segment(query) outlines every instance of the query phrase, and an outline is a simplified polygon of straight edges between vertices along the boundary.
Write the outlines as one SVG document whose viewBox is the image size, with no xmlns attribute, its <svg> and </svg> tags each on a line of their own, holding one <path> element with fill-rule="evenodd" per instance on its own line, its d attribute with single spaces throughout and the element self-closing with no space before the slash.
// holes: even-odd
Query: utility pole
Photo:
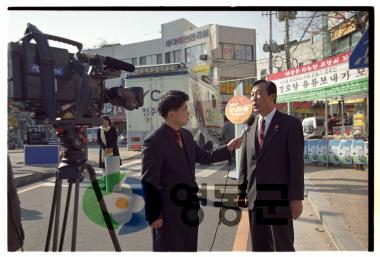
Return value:
<svg viewBox="0 0 380 257">
<path fill-rule="evenodd" d="M 279 52 L 279 48 L 276 42 L 273 41 L 272 36 L 272 11 L 268 11 L 270 12 L 264 13 L 263 12 L 262 16 L 269 16 L 269 45 L 267 42 L 264 44 L 263 51 L 265 52 L 269 52 L 269 74 L 272 74 L 273 72 L 273 53 L 277 53 Z"/>
<path fill-rule="evenodd" d="M 279 12 L 278 19 L 280 22 L 284 21 L 285 23 L 285 39 L 284 46 L 286 62 L 286 66 L 288 70 L 292 68 L 290 57 L 290 49 L 289 40 L 290 42 L 289 33 L 289 20 L 292 19 L 292 20 L 296 18 L 296 16 L 297 12 L 291 11 L 282 11 L 284 12 Z M 289 101 L 287 104 L 287 106 L 288 114 L 291 115 L 292 113 L 292 105 Z"/>
<path fill-rule="evenodd" d="M 285 48 L 286 62 L 287 68 L 288 70 L 292 68 L 291 65 L 290 56 L 289 37 L 289 12 L 286 12 L 285 19 Z M 292 104 L 293 103 L 289 102 L 287 104 L 288 115 L 292 115 L 293 109 Z"/>
<path fill-rule="evenodd" d="M 289 12 L 286 12 L 285 19 L 285 51 L 286 59 L 287 69 L 291 69 L 292 68 L 291 63 L 290 56 L 289 35 Z"/>
<path fill-rule="evenodd" d="M 272 11 L 269 11 L 269 19 L 270 23 L 269 21 L 270 28 L 269 26 L 270 33 L 269 42 L 270 46 L 269 57 L 269 71 L 271 75 L 273 72 L 273 60 L 272 37 Z"/>
<path fill-rule="evenodd" d="M 330 33 L 328 27 L 328 12 L 323 12 L 322 15 L 322 30 L 323 48 L 323 58 L 326 58 L 332 56 L 332 49 Z"/>
</svg>

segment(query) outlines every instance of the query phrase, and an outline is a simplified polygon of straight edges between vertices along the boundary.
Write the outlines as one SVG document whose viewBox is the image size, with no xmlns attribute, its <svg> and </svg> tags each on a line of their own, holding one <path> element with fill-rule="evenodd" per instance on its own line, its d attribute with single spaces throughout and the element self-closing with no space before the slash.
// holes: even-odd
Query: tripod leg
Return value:
<svg viewBox="0 0 380 257">
<path fill-rule="evenodd" d="M 113 227 L 112 221 L 103 198 L 100 187 L 96 178 L 96 174 L 93 168 L 89 164 L 85 164 L 85 168 L 88 172 L 91 180 L 92 185 L 98 201 L 101 207 L 102 214 L 105 221 L 115 249 L 117 251 L 121 251 L 121 249 L 117 236 Z"/>
<path fill-rule="evenodd" d="M 54 227 L 53 242 L 53 251 L 57 251 L 57 243 L 59 227 L 59 223 L 60 207 L 61 198 L 62 184 L 62 179 L 58 179 L 56 183 L 56 194 L 57 192 L 56 198 L 55 223 Z"/>
<path fill-rule="evenodd" d="M 70 203 L 71 194 L 72 188 L 72 183 L 69 182 L 69 186 L 67 194 L 67 198 L 66 203 L 64 217 L 61 234 L 59 249 L 59 251 L 62 251 L 63 247 L 65 234 L 67 222 L 68 214 Z"/>
<path fill-rule="evenodd" d="M 49 221 L 49 224 L 48 229 L 46 242 L 45 247 L 45 251 L 46 253 L 49 249 L 51 235 L 52 227 L 54 219 L 55 210 L 56 206 L 56 198 L 57 186 L 57 182 L 58 180 L 56 178 L 55 184 L 53 196 L 51 210 Z"/>
<path fill-rule="evenodd" d="M 79 196 L 79 187 L 80 183 L 79 179 L 76 180 L 75 189 L 75 195 L 74 206 L 73 225 L 72 238 L 72 242 L 71 251 L 75 251 L 76 249 L 76 245 L 77 227 L 78 214 Z"/>
</svg>

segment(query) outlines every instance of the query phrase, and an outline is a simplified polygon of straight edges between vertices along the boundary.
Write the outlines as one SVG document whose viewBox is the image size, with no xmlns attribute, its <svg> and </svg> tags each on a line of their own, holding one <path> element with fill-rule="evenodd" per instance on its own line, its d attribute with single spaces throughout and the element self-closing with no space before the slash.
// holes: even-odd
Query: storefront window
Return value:
<svg viewBox="0 0 380 257">
<path fill-rule="evenodd" d="M 232 77 L 221 77 L 220 80 L 225 82 L 220 82 L 220 90 L 221 94 L 226 95 L 233 95 L 233 93 L 236 87 L 236 81 L 234 81 L 238 78 Z"/>
<path fill-rule="evenodd" d="M 173 51 L 165 53 L 165 63 L 177 63 L 182 62 L 182 50 L 175 50 L 177 51 Z"/>
<path fill-rule="evenodd" d="M 245 58 L 246 56 L 245 60 L 253 61 L 253 56 L 252 52 L 253 46 L 245 46 Z"/>
<path fill-rule="evenodd" d="M 245 46 L 243 45 L 235 45 L 235 59 L 238 60 L 245 60 Z"/>
<path fill-rule="evenodd" d="M 162 54 L 157 54 L 157 58 L 156 56 L 157 60 L 157 64 L 162 64 Z"/>
<path fill-rule="evenodd" d="M 170 52 L 166 52 L 168 53 L 165 53 L 165 63 L 170 63 Z"/>
<path fill-rule="evenodd" d="M 147 64 L 146 61 L 146 56 L 142 56 L 141 58 L 140 56 L 140 65 L 146 65 Z"/>
<path fill-rule="evenodd" d="M 234 58 L 234 45 L 232 44 L 224 44 L 223 42 L 223 54 L 222 58 L 226 60 L 233 60 Z"/>
<path fill-rule="evenodd" d="M 182 62 L 182 50 L 176 50 L 178 51 L 174 51 L 174 63 L 177 63 Z"/>
<path fill-rule="evenodd" d="M 137 63 L 137 58 L 130 58 L 126 59 L 126 63 L 127 62 L 131 64 L 136 65 Z"/>
<path fill-rule="evenodd" d="M 199 57 L 201 54 L 205 54 L 207 53 L 206 44 L 202 44 L 194 46 L 185 49 L 185 57 L 186 63 L 192 63 L 194 64 L 198 62 L 199 61 Z"/>
<path fill-rule="evenodd" d="M 157 64 L 157 60 L 156 57 L 157 59 L 156 55 L 148 55 L 150 56 L 146 56 L 146 64 L 148 65 L 152 65 Z"/>
<path fill-rule="evenodd" d="M 249 45 L 233 44 L 224 43 L 220 43 L 222 50 L 222 54 L 223 54 L 222 58 L 226 60 L 240 60 L 253 61 L 253 46 Z"/>
</svg>

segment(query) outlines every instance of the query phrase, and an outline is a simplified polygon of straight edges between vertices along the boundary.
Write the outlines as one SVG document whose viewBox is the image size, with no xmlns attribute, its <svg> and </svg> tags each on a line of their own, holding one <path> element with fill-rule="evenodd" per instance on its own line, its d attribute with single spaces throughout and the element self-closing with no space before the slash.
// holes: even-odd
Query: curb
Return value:
<svg viewBox="0 0 380 257">
<path fill-rule="evenodd" d="M 50 178 L 55 177 L 56 173 L 56 168 L 50 172 L 43 172 L 45 173 L 39 172 L 34 172 L 27 175 L 14 178 L 14 181 L 16 188 L 22 187 L 40 181 L 45 180 Z M 140 158 L 140 154 L 138 154 L 125 158 L 123 158 L 122 161 L 126 161 Z"/>
<path fill-rule="evenodd" d="M 330 210 L 331 208 L 328 203 L 328 202 L 322 195 L 312 191 L 306 185 L 305 190 L 305 194 L 309 200 L 310 204 L 314 211 L 317 215 L 317 217 L 322 224 L 326 232 L 330 238 L 336 248 L 341 251 L 368 251 L 357 238 L 348 231 L 348 229 L 339 216 L 334 216 Z"/>
</svg>

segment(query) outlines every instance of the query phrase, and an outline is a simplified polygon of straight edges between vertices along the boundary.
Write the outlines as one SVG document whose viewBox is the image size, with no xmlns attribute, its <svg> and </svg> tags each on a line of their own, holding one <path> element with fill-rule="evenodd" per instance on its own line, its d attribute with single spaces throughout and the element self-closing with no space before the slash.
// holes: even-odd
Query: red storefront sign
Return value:
<svg viewBox="0 0 380 257">
<path fill-rule="evenodd" d="M 308 65 L 302 66 L 292 69 L 287 70 L 282 72 L 272 74 L 267 76 L 267 79 L 271 81 L 289 77 L 302 74 L 304 73 L 311 72 L 337 65 L 349 61 L 349 58 L 351 53 L 350 51 L 348 52 L 342 53 L 332 57 L 319 61 L 317 61 L 313 63 Z"/>
</svg>

